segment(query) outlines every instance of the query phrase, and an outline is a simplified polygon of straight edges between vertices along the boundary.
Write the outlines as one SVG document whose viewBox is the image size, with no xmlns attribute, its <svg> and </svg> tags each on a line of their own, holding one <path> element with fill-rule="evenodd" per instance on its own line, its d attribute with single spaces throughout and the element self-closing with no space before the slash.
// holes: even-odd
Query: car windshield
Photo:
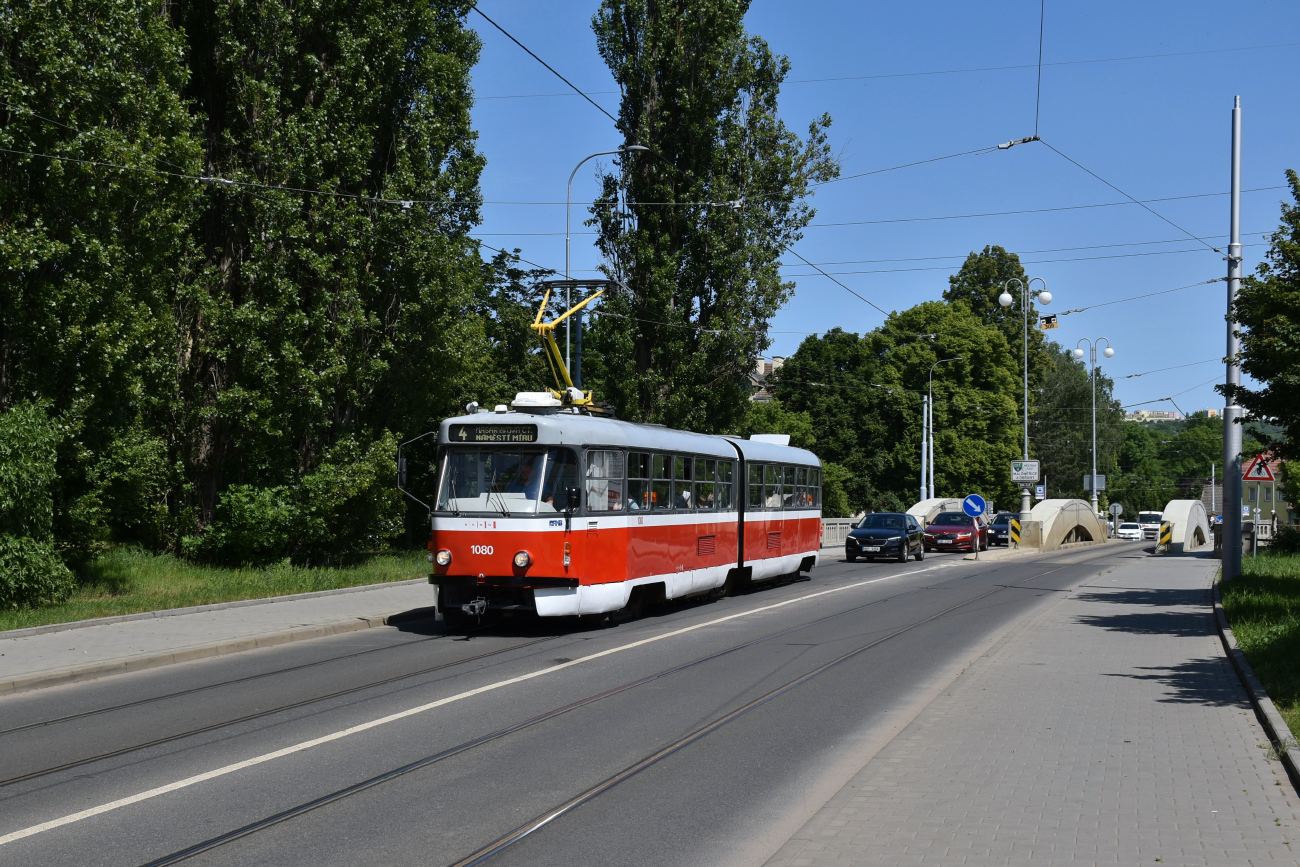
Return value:
<svg viewBox="0 0 1300 867">
<path fill-rule="evenodd" d="M 972 518 L 964 514 L 950 513 L 940 513 L 932 523 L 931 526 L 969 526 L 972 522 Z"/>
<path fill-rule="evenodd" d="M 1141 529 L 1140 525 L 1136 523 L 1124 523 L 1120 525 L 1120 529 L 1125 530 L 1134 530 Z"/>
<path fill-rule="evenodd" d="M 996 517 L 993 523 L 998 524 L 1009 524 L 1012 519 L 1018 518 L 1018 513 L 999 513 Z"/>
<path fill-rule="evenodd" d="M 565 491 L 578 485 L 577 461 L 571 450 L 559 448 L 542 449 L 476 448 L 451 448 L 444 453 L 436 510 L 446 512 L 493 513 L 508 516 L 553 513 L 564 508 Z"/>
<path fill-rule="evenodd" d="M 904 529 L 904 517 L 897 514 L 868 514 L 857 524 L 857 529 L 876 529 L 899 530 Z"/>
</svg>

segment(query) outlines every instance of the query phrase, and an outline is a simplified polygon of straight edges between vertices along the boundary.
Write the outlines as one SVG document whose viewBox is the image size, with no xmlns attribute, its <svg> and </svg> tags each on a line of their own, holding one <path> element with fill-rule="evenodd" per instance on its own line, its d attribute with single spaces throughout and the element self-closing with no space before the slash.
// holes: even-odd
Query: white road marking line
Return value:
<svg viewBox="0 0 1300 867">
<path fill-rule="evenodd" d="M 750 610 L 736 613 L 608 649 L 533 672 L 495 682 L 280 749 L 225 766 L 0 836 L 0 846 L 223 776 L 422 713 L 436 708 L 628 650 L 729 621 L 780 608 L 793 604 L 893 579 L 957 565 L 953 563 L 945 563 L 890 575 L 815 592 Z"/>
</svg>

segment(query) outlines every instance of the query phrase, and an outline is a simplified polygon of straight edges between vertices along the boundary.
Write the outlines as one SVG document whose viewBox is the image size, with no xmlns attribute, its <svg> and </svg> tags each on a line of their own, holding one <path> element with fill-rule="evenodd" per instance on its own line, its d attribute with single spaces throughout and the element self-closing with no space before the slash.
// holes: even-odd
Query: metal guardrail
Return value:
<svg viewBox="0 0 1300 867">
<path fill-rule="evenodd" d="M 824 519 L 822 521 L 822 540 L 821 544 L 823 548 L 832 547 L 843 547 L 854 522 L 850 519 Z"/>
</svg>

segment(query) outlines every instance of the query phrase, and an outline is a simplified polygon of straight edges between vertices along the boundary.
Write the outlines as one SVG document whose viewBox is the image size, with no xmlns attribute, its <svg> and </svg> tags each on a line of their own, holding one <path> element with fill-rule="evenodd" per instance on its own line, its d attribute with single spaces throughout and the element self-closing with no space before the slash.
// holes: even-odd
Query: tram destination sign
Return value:
<svg viewBox="0 0 1300 867">
<path fill-rule="evenodd" d="M 535 424 L 451 424 L 448 431 L 450 443 L 500 444 L 529 443 L 537 442 L 539 430 Z"/>
</svg>

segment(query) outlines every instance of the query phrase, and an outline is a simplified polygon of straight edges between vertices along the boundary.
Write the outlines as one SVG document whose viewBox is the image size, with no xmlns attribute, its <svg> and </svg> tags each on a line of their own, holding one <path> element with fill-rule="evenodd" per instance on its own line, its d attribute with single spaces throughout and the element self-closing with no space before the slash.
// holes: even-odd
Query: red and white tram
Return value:
<svg viewBox="0 0 1300 867">
<path fill-rule="evenodd" d="M 432 556 L 438 608 L 452 623 L 488 610 L 519 610 L 543 616 L 607 615 L 630 605 L 708 593 L 720 596 L 736 585 L 809 570 L 818 563 L 821 532 L 821 463 L 812 452 L 771 442 L 696 434 L 584 413 L 573 407 L 540 406 L 521 393 L 513 411 L 503 406 L 445 420 L 439 430 L 438 489 L 432 515 Z"/>
</svg>

